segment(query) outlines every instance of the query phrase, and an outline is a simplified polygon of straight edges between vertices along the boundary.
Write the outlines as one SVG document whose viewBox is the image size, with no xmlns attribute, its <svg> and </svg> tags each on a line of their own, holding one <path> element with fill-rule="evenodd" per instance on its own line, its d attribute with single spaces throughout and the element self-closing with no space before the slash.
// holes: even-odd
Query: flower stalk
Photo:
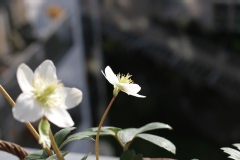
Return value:
<svg viewBox="0 0 240 160">
<path fill-rule="evenodd" d="M 0 91 L 4 96 L 11 106 L 14 107 L 15 105 L 15 103 L 3 87 L 0 85 Z M 26 126 L 33 135 L 38 142 L 39 140 L 39 135 L 32 125 L 30 124 L 32 123 L 26 122 L 25 123 Z M 49 148 L 45 148 L 41 145 L 49 156 L 53 155 L 50 149 Z"/>
<path fill-rule="evenodd" d="M 96 160 L 99 160 L 99 141 L 100 131 L 104 121 L 113 103 L 116 97 L 117 96 L 113 96 L 113 97 L 104 113 L 99 124 L 96 136 L 95 147 Z"/>
<path fill-rule="evenodd" d="M 59 149 L 56 143 L 53 135 L 51 130 L 51 128 L 49 132 L 49 136 L 50 138 L 52 147 L 54 151 L 54 152 L 58 158 L 59 160 L 63 160 L 65 159 L 61 156 L 63 155 L 61 154 Z"/>
<path fill-rule="evenodd" d="M 127 74 L 128 75 L 118 74 L 116 75 L 108 65 L 105 69 L 105 72 L 102 71 L 102 73 L 109 82 L 110 83 L 112 84 L 114 88 L 113 93 L 113 97 L 103 115 L 98 127 L 95 144 L 95 148 L 96 160 L 99 160 L 99 141 L 100 131 L 104 121 L 116 97 L 120 91 L 127 93 L 129 95 L 130 95 L 141 98 L 145 98 L 147 96 L 139 95 L 138 93 L 141 89 L 141 88 L 138 84 L 134 84 L 132 80 L 131 79 L 131 75 Z M 123 144 L 121 143 L 120 143 L 121 145 Z M 119 139 L 118 140 L 119 142 Z"/>
</svg>

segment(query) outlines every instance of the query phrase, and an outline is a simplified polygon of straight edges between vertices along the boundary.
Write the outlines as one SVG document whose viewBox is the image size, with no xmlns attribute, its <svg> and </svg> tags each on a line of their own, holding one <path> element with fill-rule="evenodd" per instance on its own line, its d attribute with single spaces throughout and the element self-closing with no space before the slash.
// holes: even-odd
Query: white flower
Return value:
<svg viewBox="0 0 240 160">
<path fill-rule="evenodd" d="M 51 122 L 60 127 L 69 127 L 75 125 L 70 115 L 66 110 L 72 108 L 76 106 L 81 102 L 82 98 L 82 92 L 75 88 L 68 88 L 63 86 L 59 81 L 56 74 L 56 69 L 52 61 L 46 59 L 34 72 L 25 64 L 20 65 L 17 70 L 17 79 L 20 87 L 23 93 L 19 95 L 16 101 L 16 105 L 12 108 L 14 118 L 22 122 L 34 122 L 45 116 Z"/>
<path fill-rule="evenodd" d="M 102 70 L 102 72 L 105 77 L 114 87 L 114 92 L 113 90 L 114 96 L 117 96 L 118 92 L 121 91 L 122 91 L 130 95 L 138 97 L 144 98 L 146 97 L 138 94 L 137 94 L 141 89 L 141 88 L 138 84 L 134 84 L 132 80 L 130 79 L 131 75 L 127 74 L 128 75 L 119 75 L 121 74 L 115 75 L 114 73 L 110 67 L 108 65 L 105 69 L 105 74 Z"/>
<path fill-rule="evenodd" d="M 240 151 L 237 151 L 240 150 L 240 144 L 234 144 L 232 145 L 238 148 L 238 149 L 239 150 L 234 149 L 227 147 L 220 148 L 224 151 L 224 152 L 229 154 L 230 156 L 227 158 L 231 158 L 235 160 L 240 160 Z"/>
</svg>

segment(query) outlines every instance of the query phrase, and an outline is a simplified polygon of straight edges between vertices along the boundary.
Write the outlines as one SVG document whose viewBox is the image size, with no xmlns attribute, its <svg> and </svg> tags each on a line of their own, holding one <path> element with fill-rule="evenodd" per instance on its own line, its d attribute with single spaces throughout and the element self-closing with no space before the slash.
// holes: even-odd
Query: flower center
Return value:
<svg viewBox="0 0 240 160">
<path fill-rule="evenodd" d="M 120 74 L 121 73 L 117 74 L 117 77 L 120 83 L 125 83 L 129 84 L 134 83 L 132 79 L 131 78 L 130 79 L 131 75 L 127 74 L 128 75 Z"/>
<path fill-rule="evenodd" d="M 33 82 L 34 91 L 33 91 L 35 95 L 37 100 L 45 106 L 48 107 L 59 107 L 64 100 L 65 98 L 65 94 L 59 90 L 59 89 L 63 88 L 63 84 L 59 83 L 58 81 L 54 82 L 50 82 L 41 77 L 38 77 L 34 79 Z"/>
</svg>

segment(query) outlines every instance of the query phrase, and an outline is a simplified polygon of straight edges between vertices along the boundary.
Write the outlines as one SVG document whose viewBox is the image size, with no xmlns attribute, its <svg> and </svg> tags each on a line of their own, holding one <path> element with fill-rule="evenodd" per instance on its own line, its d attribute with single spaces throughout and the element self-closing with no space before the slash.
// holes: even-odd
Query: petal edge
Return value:
<svg viewBox="0 0 240 160">
<path fill-rule="evenodd" d="M 76 88 L 69 88 L 65 87 L 64 89 L 65 93 L 67 96 L 65 100 L 65 105 L 67 106 L 67 110 L 68 109 L 72 108 L 78 105 L 82 100 L 82 91 Z"/>
<path fill-rule="evenodd" d="M 61 128 L 71 127 L 75 124 L 74 123 L 69 113 L 64 109 L 63 110 L 61 106 L 60 108 L 51 108 L 47 110 L 46 109 L 45 115 L 49 121 Z"/>
<path fill-rule="evenodd" d="M 119 81 L 117 77 L 109 66 L 108 65 L 105 69 L 105 76 L 108 81 L 113 85 L 115 85 L 119 83 Z"/>
<path fill-rule="evenodd" d="M 39 103 L 33 98 L 33 95 L 27 93 L 24 93 L 20 94 L 16 101 L 16 105 L 14 106 L 12 110 L 14 118 L 22 122 L 34 122 L 41 118 L 44 115 L 43 106 Z"/>
<path fill-rule="evenodd" d="M 21 66 L 20 64 L 17 70 L 17 76 L 16 74 L 18 82 L 18 83 L 23 93 L 24 92 L 28 92 L 32 91 L 32 86 L 33 76 L 33 72 L 26 64 L 22 63 Z"/>
</svg>

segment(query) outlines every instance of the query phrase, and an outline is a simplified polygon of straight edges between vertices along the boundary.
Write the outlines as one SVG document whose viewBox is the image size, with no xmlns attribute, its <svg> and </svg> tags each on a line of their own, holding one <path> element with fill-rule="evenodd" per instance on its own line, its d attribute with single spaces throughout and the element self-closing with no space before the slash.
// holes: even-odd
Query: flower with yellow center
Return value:
<svg viewBox="0 0 240 160">
<path fill-rule="evenodd" d="M 72 108 L 76 106 L 81 102 L 82 98 L 82 93 L 79 89 L 75 88 L 69 88 L 62 86 L 64 85 L 58 81 L 56 73 L 56 69 L 52 61 L 46 59 L 34 72 L 25 64 L 20 65 L 17 70 L 17 79 L 20 87 L 23 93 L 19 95 L 16 101 L 16 105 L 12 108 L 14 118 L 22 122 L 34 122 L 45 116 L 46 118 L 54 124 L 60 127 L 70 127 L 74 125 L 74 123 L 70 115 L 66 110 Z"/>
<path fill-rule="evenodd" d="M 119 75 L 121 74 L 115 75 L 114 73 L 110 67 L 108 65 L 105 69 L 105 74 L 102 70 L 102 72 L 105 77 L 114 87 L 113 95 L 116 97 L 119 91 L 122 91 L 128 94 L 128 95 L 137 96 L 135 97 L 145 98 L 145 96 L 137 94 L 141 89 L 141 88 L 138 84 L 134 84 L 132 80 L 131 79 L 131 75 L 127 74 L 128 75 Z"/>
</svg>

